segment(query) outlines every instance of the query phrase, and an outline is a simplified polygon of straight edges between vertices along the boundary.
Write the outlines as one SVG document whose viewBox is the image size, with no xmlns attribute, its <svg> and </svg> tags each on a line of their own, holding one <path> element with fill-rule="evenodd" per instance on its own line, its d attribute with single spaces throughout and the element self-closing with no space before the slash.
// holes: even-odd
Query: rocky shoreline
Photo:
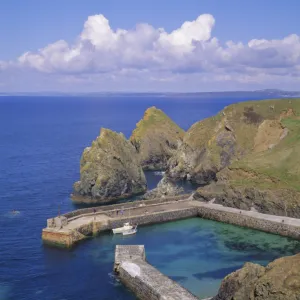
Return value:
<svg viewBox="0 0 300 300">
<path fill-rule="evenodd" d="M 145 193 L 145 198 L 177 194 L 181 192 L 173 184 L 181 180 L 188 180 L 200 186 L 194 196 L 200 201 L 209 201 L 215 198 L 215 202 L 227 206 L 250 210 L 255 208 L 258 212 L 295 217 L 300 217 L 300 189 L 298 183 L 300 179 L 300 159 L 297 155 L 300 145 L 298 137 L 300 133 L 300 99 L 289 100 L 268 100 L 237 103 L 226 107 L 216 115 L 195 123 L 186 133 L 163 112 L 155 107 L 147 109 L 128 140 L 122 135 L 107 129 L 83 152 L 80 169 L 80 181 L 74 184 L 74 201 L 89 203 L 105 203 Z M 147 184 L 143 170 L 165 170 L 164 179 L 154 191 L 147 191 Z"/>
<path fill-rule="evenodd" d="M 230 300 L 234 299 L 241 300 L 291 300 L 300 300 L 300 273 L 299 269 L 300 261 L 300 254 L 297 255 L 280 258 L 272 262 L 265 267 L 257 264 L 247 263 L 240 269 L 226 276 L 222 283 L 217 295 L 211 299 L 215 300 Z"/>
<path fill-rule="evenodd" d="M 296 218 L 300 218 L 300 99 L 282 99 L 244 102 L 231 105 L 225 108 L 216 115 L 196 123 L 186 132 L 181 129 L 160 110 L 154 107 L 148 109 L 128 140 L 122 135 L 103 128 L 100 135 L 82 154 L 80 169 L 80 181 L 74 184 L 74 201 L 84 203 L 107 203 L 118 199 L 140 194 L 146 199 L 175 195 L 182 192 L 176 185 L 177 180 L 188 180 L 200 186 L 193 195 L 193 199 L 205 202 L 213 202 L 224 206 L 262 213 Z M 241 269 L 225 277 L 217 296 L 213 300 L 283 300 L 287 299 L 300 300 L 300 255 L 284 257 L 274 261 L 266 267 L 248 263 Z M 165 170 L 165 176 L 154 190 L 147 191 L 147 184 L 143 170 Z"/>
</svg>

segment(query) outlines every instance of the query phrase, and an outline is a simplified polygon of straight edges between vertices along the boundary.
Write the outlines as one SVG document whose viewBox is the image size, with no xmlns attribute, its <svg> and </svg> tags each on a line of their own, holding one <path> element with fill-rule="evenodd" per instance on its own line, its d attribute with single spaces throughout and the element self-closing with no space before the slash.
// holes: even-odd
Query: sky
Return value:
<svg viewBox="0 0 300 300">
<path fill-rule="evenodd" d="M 37 0 L 10 0 L 0 2 L 0 92 L 35 92 L 50 91 L 73 92 L 99 92 L 103 91 L 126 92 L 187 92 L 245 90 L 272 88 L 300 91 L 300 22 L 299 18 L 300 4 L 299 0 L 155 0 L 53 0 L 49 1 Z"/>
</svg>

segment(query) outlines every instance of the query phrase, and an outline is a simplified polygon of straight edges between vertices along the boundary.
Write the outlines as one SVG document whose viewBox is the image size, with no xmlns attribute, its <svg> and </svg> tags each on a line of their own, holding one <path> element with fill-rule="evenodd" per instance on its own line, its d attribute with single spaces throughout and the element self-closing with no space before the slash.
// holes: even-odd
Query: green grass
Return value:
<svg viewBox="0 0 300 300">
<path fill-rule="evenodd" d="M 234 162 L 230 167 L 232 171 L 240 169 L 246 172 L 251 173 L 251 172 L 256 174 L 256 178 L 232 178 L 232 184 L 249 186 L 252 185 L 269 188 L 284 188 L 293 189 L 300 192 L 300 121 L 296 116 L 287 118 L 281 120 L 282 125 L 289 130 L 288 134 L 280 143 L 270 150 L 259 153 L 251 153 L 242 160 Z"/>
</svg>

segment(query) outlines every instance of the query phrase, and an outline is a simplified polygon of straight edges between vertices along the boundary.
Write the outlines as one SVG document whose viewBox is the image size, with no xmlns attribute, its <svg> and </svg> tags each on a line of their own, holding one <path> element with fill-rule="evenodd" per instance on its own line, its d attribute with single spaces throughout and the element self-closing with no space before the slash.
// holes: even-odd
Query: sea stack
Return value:
<svg viewBox="0 0 300 300">
<path fill-rule="evenodd" d="M 72 198 L 74 202 L 91 203 L 104 203 L 139 194 L 145 192 L 147 188 L 145 176 L 139 162 L 136 150 L 130 142 L 125 137 L 122 133 L 117 133 L 108 129 L 102 128 L 100 134 L 95 141 L 92 142 L 92 146 L 85 149 L 82 155 L 80 165 L 80 180 L 74 184 L 74 193 Z"/>
<path fill-rule="evenodd" d="M 166 169 L 168 160 L 176 151 L 182 142 L 184 131 L 161 110 L 155 107 L 151 107 L 145 111 L 143 119 L 138 122 L 135 129 L 131 135 L 130 140 L 137 150 L 140 162 L 144 170 L 162 170 Z"/>
</svg>

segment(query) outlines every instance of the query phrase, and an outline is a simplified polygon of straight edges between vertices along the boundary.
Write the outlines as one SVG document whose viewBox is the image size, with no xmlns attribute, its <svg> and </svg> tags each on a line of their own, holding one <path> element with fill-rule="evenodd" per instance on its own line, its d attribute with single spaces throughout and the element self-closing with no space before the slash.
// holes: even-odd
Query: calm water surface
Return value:
<svg viewBox="0 0 300 300">
<path fill-rule="evenodd" d="M 295 253 L 299 250 L 299 243 L 291 240 L 259 232 L 199 219 L 193 219 L 152 226 L 142 227 L 136 236 L 126 238 L 103 235 L 81 244 L 70 252 L 43 246 L 41 242 L 41 230 L 46 224 L 46 219 L 57 214 L 59 204 L 63 213 L 75 208 L 69 198 L 73 184 L 79 177 L 79 162 L 82 151 L 99 133 L 101 127 L 107 127 L 124 133 L 128 138 L 146 108 L 154 105 L 162 109 L 184 129 L 188 129 L 194 122 L 214 114 L 225 106 L 233 102 L 232 99 L 210 99 L 159 97 L 141 97 L 132 98 L 124 97 L 95 98 L 65 97 L 0 97 L 0 296 L 0 300 L 65 299 L 72 300 L 87 299 L 134 299 L 134 296 L 115 280 L 111 272 L 113 263 L 114 248 L 115 244 L 145 244 L 148 261 L 159 269 L 201 297 L 214 295 L 222 278 L 232 271 L 242 266 L 245 261 L 256 261 L 264 264 L 280 256 Z M 147 174 L 149 188 L 154 188 L 161 177 L 152 173 Z M 13 215 L 9 212 L 14 209 L 21 212 L 17 215 Z"/>
</svg>

